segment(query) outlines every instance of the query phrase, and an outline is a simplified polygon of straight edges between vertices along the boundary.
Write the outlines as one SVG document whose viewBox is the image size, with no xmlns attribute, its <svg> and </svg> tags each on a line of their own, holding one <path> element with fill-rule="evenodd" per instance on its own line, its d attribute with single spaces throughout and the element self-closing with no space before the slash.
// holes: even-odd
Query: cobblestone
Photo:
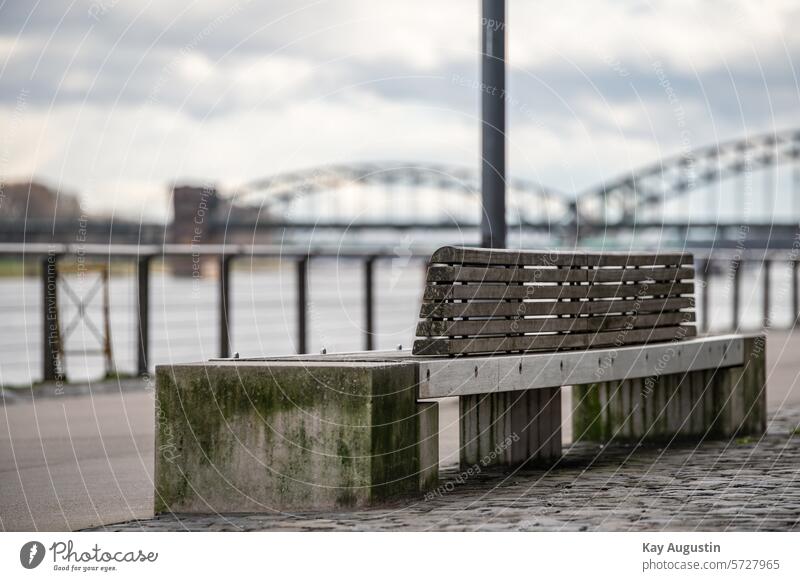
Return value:
<svg viewBox="0 0 800 581">
<path fill-rule="evenodd" d="M 581 531 L 740 530 L 751 531 L 800 529 L 800 408 L 781 410 L 770 422 L 767 436 L 760 439 L 739 439 L 727 442 L 677 443 L 663 447 L 581 444 L 570 447 L 559 464 L 550 470 L 534 470 L 492 474 L 486 471 L 461 483 L 454 482 L 457 471 L 442 472 L 442 484 L 450 483 L 439 496 L 356 511 L 294 514 L 168 515 L 92 529 L 118 531 L 222 530 L 231 531 Z"/>
</svg>

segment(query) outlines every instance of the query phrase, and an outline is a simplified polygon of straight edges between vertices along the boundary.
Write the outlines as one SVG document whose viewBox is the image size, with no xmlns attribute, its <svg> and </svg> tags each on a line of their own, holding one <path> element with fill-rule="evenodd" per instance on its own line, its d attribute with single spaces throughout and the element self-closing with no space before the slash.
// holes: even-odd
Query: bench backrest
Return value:
<svg viewBox="0 0 800 581">
<path fill-rule="evenodd" d="M 551 252 L 444 247 L 434 252 L 430 260 L 413 353 L 421 355 L 452 355 L 557 350 L 678 340 L 696 335 L 694 306 L 693 257 L 687 253 Z"/>
</svg>

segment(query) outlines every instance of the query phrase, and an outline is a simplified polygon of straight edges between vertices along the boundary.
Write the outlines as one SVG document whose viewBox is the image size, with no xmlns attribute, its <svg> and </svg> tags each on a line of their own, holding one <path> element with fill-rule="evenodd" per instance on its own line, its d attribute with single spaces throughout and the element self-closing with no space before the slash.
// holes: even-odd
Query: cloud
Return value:
<svg viewBox="0 0 800 581">
<path fill-rule="evenodd" d="M 0 131 L 4 131 L 0 169 L 3 176 L 35 175 L 83 192 L 91 207 L 166 215 L 166 186 L 176 178 L 208 179 L 232 186 L 280 171 L 342 161 L 404 159 L 477 166 L 479 142 L 479 5 L 461 0 L 312 1 L 230 2 L 164 0 L 156 4 L 97 0 L 40 4 L 12 1 L 0 7 Z M 573 192 L 682 148 L 688 138 L 693 146 L 795 124 L 799 89 L 794 68 L 800 40 L 794 33 L 800 21 L 795 2 L 658 0 L 647 2 L 595 1 L 509 2 L 509 133 L 511 173 Z"/>
</svg>

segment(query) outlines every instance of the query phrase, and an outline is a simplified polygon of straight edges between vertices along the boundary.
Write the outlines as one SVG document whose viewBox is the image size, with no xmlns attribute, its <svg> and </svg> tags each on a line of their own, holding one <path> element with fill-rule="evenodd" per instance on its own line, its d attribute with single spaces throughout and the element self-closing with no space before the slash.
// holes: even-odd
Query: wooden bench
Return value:
<svg viewBox="0 0 800 581">
<path fill-rule="evenodd" d="M 432 254 L 413 353 L 423 355 L 471 357 L 420 362 L 420 397 L 460 396 L 461 464 L 470 465 L 485 457 L 514 435 L 513 440 L 492 462 L 508 464 L 559 459 L 561 452 L 561 386 L 574 385 L 573 433 L 576 440 L 668 440 L 674 438 L 732 437 L 736 433 L 760 434 L 765 426 L 764 340 L 756 336 L 727 336 L 696 339 L 693 256 L 686 253 L 622 253 L 538 252 L 445 247 Z"/>
<path fill-rule="evenodd" d="M 649 442 L 762 435 L 766 426 L 765 341 L 761 334 L 696 337 L 692 256 L 685 253 L 633 253 L 537 252 L 444 247 L 431 256 L 413 350 L 219 360 L 157 369 L 156 511 L 239 511 L 363 505 L 430 489 L 438 482 L 438 398 L 459 397 L 461 468 L 556 463 L 562 455 L 561 387 L 573 386 L 572 424 L 574 440 Z"/>
</svg>

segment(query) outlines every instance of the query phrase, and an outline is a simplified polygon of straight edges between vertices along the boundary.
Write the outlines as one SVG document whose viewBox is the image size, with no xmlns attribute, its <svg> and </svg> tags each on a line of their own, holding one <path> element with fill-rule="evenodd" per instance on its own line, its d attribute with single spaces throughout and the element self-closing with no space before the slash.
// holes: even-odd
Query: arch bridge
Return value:
<svg viewBox="0 0 800 581">
<path fill-rule="evenodd" d="M 508 223 L 511 236 L 534 237 L 539 244 L 628 244 L 633 240 L 704 247 L 790 247 L 795 243 L 800 215 L 800 129 L 746 137 L 682 152 L 611 179 L 575 195 L 553 189 L 531 180 L 511 178 L 508 184 Z M 233 195 L 227 212 L 216 212 L 215 227 L 228 230 L 330 231 L 339 236 L 346 232 L 364 236 L 363 231 L 415 230 L 421 234 L 437 231 L 439 239 L 449 236 L 440 231 L 454 231 L 461 240 L 474 241 L 480 214 L 480 183 L 478 171 L 453 165 L 400 162 L 375 162 L 325 166 L 281 174 L 245 185 Z"/>
</svg>

